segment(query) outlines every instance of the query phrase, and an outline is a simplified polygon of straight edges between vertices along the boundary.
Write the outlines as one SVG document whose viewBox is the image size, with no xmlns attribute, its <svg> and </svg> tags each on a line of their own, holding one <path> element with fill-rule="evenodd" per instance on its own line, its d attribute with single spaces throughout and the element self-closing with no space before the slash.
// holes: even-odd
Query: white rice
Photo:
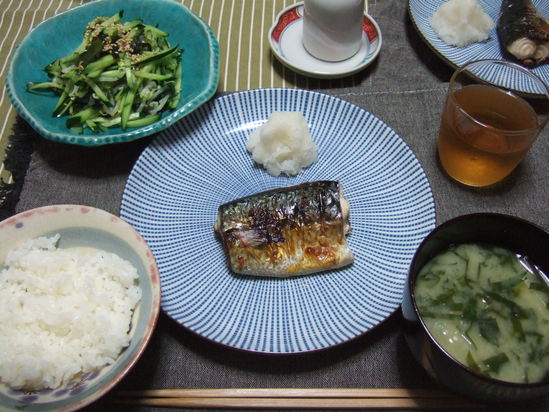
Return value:
<svg viewBox="0 0 549 412">
<path fill-rule="evenodd" d="M 458 47 L 462 47 L 489 39 L 491 30 L 495 27 L 495 23 L 488 14 L 484 12 L 477 0 L 449 0 L 438 7 L 430 19 L 430 24 L 438 37 L 448 44 Z"/>
<path fill-rule="evenodd" d="M 130 338 L 128 334 L 133 310 L 141 297 L 141 291 L 137 283 L 138 273 L 131 264 L 114 254 L 95 250 L 57 249 L 58 235 L 49 238 L 41 237 L 20 244 L 8 252 L 3 269 L 0 273 L 0 381 L 14 389 L 33 389 L 56 388 L 78 375 L 114 362 L 124 347 L 128 346 Z"/>
<path fill-rule="evenodd" d="M 310 166 L 318 157 L 318 150 L 312 139 L 305 117 L 299 112 L 282 112 L 274 111 L 270 116 L 266 123 L 255 130 L 248 138 L 246 148 L 252 155 L 253 160 L 264 167 L 271 176 L 277 176 L 281 174 L 296 175 L 301 172 L 303 168 Z"/>
</svg>

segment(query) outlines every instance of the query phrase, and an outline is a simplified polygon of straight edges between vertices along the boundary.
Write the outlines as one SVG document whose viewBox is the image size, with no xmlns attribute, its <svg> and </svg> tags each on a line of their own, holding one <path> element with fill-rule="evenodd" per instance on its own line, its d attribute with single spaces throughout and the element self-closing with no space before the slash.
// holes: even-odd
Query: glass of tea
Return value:
<svg viewBox="0 0 549 412">
<path fill-rule="evenodd" d="M 457 70 L 451 78 L 441 121 L 438 143 L 438 154 L 442 166 L 449 176 L 465 185 L 477 187 L 489 186 L 500 181 L 510 174 L 522 160 L 549 119 L 549 87 L 537 76 L 525 68 L 512 62 L 497 60 L 481 60 L 468 63 Z M 518 84 L 529 93 L 515 90 Z M 485 78 L 491 78 L 491 83 L 484 82 Z"/>
</svg>

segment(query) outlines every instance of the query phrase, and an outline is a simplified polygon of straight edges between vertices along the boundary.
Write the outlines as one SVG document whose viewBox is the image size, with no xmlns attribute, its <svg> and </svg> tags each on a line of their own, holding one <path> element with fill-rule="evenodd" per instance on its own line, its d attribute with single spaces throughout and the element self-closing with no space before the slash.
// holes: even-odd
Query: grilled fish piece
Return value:
<svg viewBox="0 0 549 412">
<path fill-rule="evenodd" d="M 513 56 L 522 64 L 526 66 L 532 66 L 540 64 L 549 58 L 549 24 L 538 11 L 533 4 L 531 0 L 503 0 L 498 20 L 497 31 L 501 46 L 507 52 Z"/>
<path fill-rule="evenodd" d="M 342 187 L 338 181 L 316 181 L 288 187 L 270 190 L 226 203 L 219 207 L 215 230 L 222 240 L 231 268 L 236 273 L 249 275 L 283 277 L 303 275 L 341 267 L 352 263 L 354 256 L 346 241 L 346 235 L 350 232 L 349 215 L 349 204 L 342 191 Z"/>
</svg>

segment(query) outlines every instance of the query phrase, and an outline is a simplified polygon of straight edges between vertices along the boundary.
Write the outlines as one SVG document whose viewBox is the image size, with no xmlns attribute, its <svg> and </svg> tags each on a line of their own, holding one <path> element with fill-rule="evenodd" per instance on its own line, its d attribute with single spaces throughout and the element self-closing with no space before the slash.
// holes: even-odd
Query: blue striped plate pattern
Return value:
<svg viewBox="0 0 549 412">
<path fill-rule="evenodd" d="M 125 187 L 120 214 L 141 233 L 153 251 L 159 267 L 162 287 L 161 307 L 171 317 L 185 327 L 212 341 L 244 350 L 269 353 L 295 353 L 321 349 L 342 343 L 366 332 L 392 314 L 400 305 L 409 265 L 417 246 L 434 227 L 435 217 L 433 197 L 425 174 L 413 153 L 395 132 L 380 120 L 362 109 L 343 100 L 325 94 L 297 89 L 260 89 L 227 95 L 209 102 L 158 135 L 137 161 Z M 307 276 L 282 279 L 235 275 L 229 270 L 222 245 L 213 232 L 218 206 L 228 201 L 268 189 L 322 179 L 339 180 L 350 203 L 352 232 L 347 239 L 355 255 L 355 262 L 344 269 Z M 265 122 L 273 111 L 301 111 L 308 121 L 313 139 L 319 148 L 319 160 L 295 177 L 273 177 L 255 165 L 245 147 L 246 139 L 252 131 Z"/>
<path fill-rule="evenodd" d="M 447 44 L 438 37 L 430 25 L 429 20 L 438 7 L 449 0 L 409 0 L 409 7 L 410 15 L 418 31 L 428 44 L 449 63 L 454 66 L 461 66 L 470 61 L 484 59 L 497 59 L 504 60 L 495 27 L 490 34 L 490 38 L 485 42 L 475 43 L 465 47 L 456 47 Z M 528 93 L 540 93 L 539 88 L 524 79 L 516 70 L 504 76 L 488 72 L 483 79 L 491 83 L 505 86 L 512 89 Z M 497 23 L 499 13 L 501 6 L 501 0 L 477 0 L 479 4 L 488 15 Z M 549 85 L 549 64 L 543 64 L 530 70 Z M 533 0 L 533 3 L 541 14 L 549 19 L 549 0 Z"/>
</svg>

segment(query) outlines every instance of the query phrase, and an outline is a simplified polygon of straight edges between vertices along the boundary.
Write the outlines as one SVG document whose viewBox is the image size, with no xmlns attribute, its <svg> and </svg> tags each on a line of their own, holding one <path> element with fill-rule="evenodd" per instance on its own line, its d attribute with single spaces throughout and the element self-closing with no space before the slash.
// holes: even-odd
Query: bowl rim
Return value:
<svg viewBox="0 0 549 412">
<path fill-rule="evenodd" d="M 407 282 L 408 291 L 412 308 L 421 325 L 421 328 L 431 343 L 440 350 L 451 363 L 461 369 L 488 383 L 519 389 L 536 388 L 548 386 L 549 382 L 547 376 L 540 381 L 524 383 L 505 381 L 482 374 L 478 372 L 454 358 L 435 338 L 426 324 L 417 305 L 414 288 L 415 282 L 421 268 L 417 267 L 416 261 L 420 252 L 426 244 L 440 231 L 448 227 L 472 218 L 481 218 L 485 217 L 506 220 L 511 220 L 523 225 L 542 232 L 549 238 L 549 233 L 540 226 L 523 218 L 503 213 L 483 212 L 457 216 L 446 221 L 436 227 L 428 234 L 420 244 L 415 252 L 411 262 Z M 416 269 L 416 274 L 412 276 L 412 269 Z"/>
<path fill-rule="evenodd" d="M 40 120 L 27 108 L 20 97 L 20 93 L 15 86 L 15 64 L 21 55 L 21 51 L 26 42 L 35 34 L 37 29 L 51 25 L 68 15 L 75 14 L 86 8 L 99 7 L 104 3 L 113 3 L 120 0 L 98 0 L 93 2 L 85 3 L 65 10 L 51 16 L 35 25 L 16 46 L 11 56 L 9 63 L 5 81 L 5 85 L 8 97 L 18 114 L 31 125 L 34 130 L 47 139 L 58 142 L 82 146 L 95 146 L 128 142 L 145 137 L 163 130 L 190 113 L 210 99 L 216 92 L 219 81 L 219 44 L 211 28 L 197 15 L 182 3 L 162 0 L 140 0 L 140 3 L 150 7 L 157 7 L 163 4 L 167 4 L 171 7 L 181 10 L 201 27 L 208 42 L 210 51 L 209 55 L 207 84 L 197 95 L 188 101 L 183 103 L 180 108 L 169 112 L 159 120 L 149 125 L 128 130 L 101 134 L 81 134 L 73 133 L 68 129 L 64 132 L 56 132 L 41 124 Z M 127 2 L 129 7 L 132 2 Z"/>
<path fill-rule="evenodd" d="M 151 297 L 150 314 L 147 320 L 147 326 L 134 351 L 129 357 L 121 370 L 94 391 L 80 399 L 65 406 L 58 407 L 54 410 L 66 412 L 74 411 L 90 404 L 102 397 L 116 386 L 129 372 L 139 360 L 148 346 L 158 322 L 160 311 L 161 288 L 158 265 L 152 251 L 146 241 L 137 230 L 124 219 L 103 209 L 92 206 L 75 204 L 51 204 L 53 205 L 41 206 L 23 211 L 0 221 L 0 231 L 7 226 L 15 225 L 22 219 L 28 219 L 37 214 L 46 219 L 50 212 L 73 213 L 77 210 L 85 211 L 83 215 L 90 216 L 90 212 L 98 216 L 102 219 L 108 219 L 119 224 L 129 233 L 136 238 L 140 245 L 144 248 L 145 254 L 141 256 L 145 259 L 143 263 L 147 270 L 147 278 L 150 282 L 151 290 Z M 56 403 L 53 401 L 41 404 L 44 410 L 49 410 L 47 405 Z M 124 351 L 127 347 L 121 350 Z"/>
</svg>

